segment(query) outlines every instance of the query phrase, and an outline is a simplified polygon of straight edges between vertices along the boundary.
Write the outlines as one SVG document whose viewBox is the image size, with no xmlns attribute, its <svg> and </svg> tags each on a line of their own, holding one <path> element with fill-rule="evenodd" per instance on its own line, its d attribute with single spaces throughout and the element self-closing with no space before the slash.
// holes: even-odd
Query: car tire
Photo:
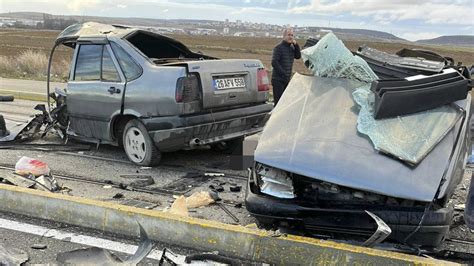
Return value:
<svg viewBox="0 0 474 266">
<path fill-rule="evenodd" d="M 221 152 L 227 154 L 231 154 L 243 143 L 244 139 L 244 137 L 240 137 L 238 138 L 229 140 L 216 143 L 212 144 L 211 146 L 214 151 Z"/>
<path fill-rule="evenodd" d="M 131 119 L 133 120 L 128 121 L 124 128 L 123 133 L 122 139 L 124 150 L 129 160 L 138 165 L 145 166 L 153 166 L 159 164 L 161 158 L 161 154 L 150 137 L 147 130 L 143 124 L 143 123 L 136 119 Z"/>
</svg>

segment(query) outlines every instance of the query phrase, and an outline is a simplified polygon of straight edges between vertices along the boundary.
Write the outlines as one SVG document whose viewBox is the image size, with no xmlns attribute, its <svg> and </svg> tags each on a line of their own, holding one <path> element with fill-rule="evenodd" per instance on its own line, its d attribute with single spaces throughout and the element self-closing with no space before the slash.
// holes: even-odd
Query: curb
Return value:
<svg viewBox="0 0 474 266">
<path fill-rule="evenodd" d="M 141 224 L 152 240 L 205 251 L 218 251 L 222 255 L 235 257 L 247 260 L 279 264 L 325 265 L 330 264 L 364 264 L 391 265 L 398 264 L 409 265 L 418 264 L 429 265 L 452 264 L 448 262 L 392 252 L 373 249 L 329 241 L 291 235 L 278 237 L 272 237 L 271 232 L 234 225 L 194 218 L 182 217 L 159 211 L 148 210 L 100 201 L 0 184 L 0 211 L 9 212 L 111 232 L 135 237 L 138 233 L 137 221 Z"/>
<path fill-rule="evenodd" d="M 41 101 L 46 102 L 47 100 L 46 93 L 41 93 L 29 92 L 10 90 L 0 89 L 0 95 L 11 95 L 15 97 L 15 99 L 19 99 L 35 101 Z"/>
</svg>

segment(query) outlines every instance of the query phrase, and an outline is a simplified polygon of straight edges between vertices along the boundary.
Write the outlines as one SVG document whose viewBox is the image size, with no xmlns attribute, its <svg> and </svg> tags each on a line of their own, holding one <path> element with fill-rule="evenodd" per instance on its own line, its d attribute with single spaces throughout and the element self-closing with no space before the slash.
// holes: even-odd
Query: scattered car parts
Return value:
<svg viewBox="0 0 474 266">
<path fill-rule="evenodd" d="M 388 118 L 410 114 L 428 110 L 438 107 L 460 100 L 465 99 L 471 88 L 469 87 L 470 81 L 470 76 L 465 77 L 457 70 L 453 68 L 446 68 L 441 73 L 428 76 L 423 75 L 419 75 L 397 80 L 393 79 L 387 80 L 379 80 L 372 82 L 371 89 L 375 96 L 374 117 L 376 119 Z"/>
<path fill-rule="evenodd" d="M 140 233 L 140 244 L 137 249 L 134 255 L 131 256 L 124 260 L 120 258 L 112 253 L 106 250 L 100 248 L 94 247 L 83 249 L 74 250 L 69 252 L 59 253 L 57 256 L 56 260 L 59 264 L 66 265 L 66 264 L 71 265 L 136 265 L 144 259 L 150 253 L 154 246 L 153 242 L 149 239 L 147 233 L 143 228 L 138 222 Z"/>
</svg>

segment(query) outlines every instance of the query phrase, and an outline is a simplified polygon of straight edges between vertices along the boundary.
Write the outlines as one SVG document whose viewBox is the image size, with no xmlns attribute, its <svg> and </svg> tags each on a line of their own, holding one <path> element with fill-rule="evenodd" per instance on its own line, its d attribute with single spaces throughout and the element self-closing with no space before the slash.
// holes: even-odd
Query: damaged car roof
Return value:
<svg viewBox="0 0 474 266">
<path fill-rule="evenodd" d="M 162 35 L 153 32 L 149 30 L 124 26 L 118 25 L 114 25 L 104 24 L 93 22 L 86 22 L 72 25 L 63 30 L 58 36 L 55 41 L 56 45 L 63 44 L 74 43 L 81 39 L 96 39 L 114 37 L 127 39 L 129 37 L 134 35 L 138 33 L 144 33 L 154 38 L 163 39 L 172 44 L 176 47 L 186 52 L 191 52 L 185 45 L 178 41 L 172 38 Z"/>
<path fill-rule="evenodd" d="M 417 167 L 413 167 L 378 152 L 367 137 L 357 132 L 358 109 L 351 95 L 354 89 L 362 84 L 349 79 L 325 78 L 295 74 L 278 105 L 273 111 L 259 142 L 255 154 L 256 161 L 294 173 L 324 181 L 389 196 L 428 202 L 432 200 L 444 175 L 450 178 L 454 163 L 450 163 L 450 155 L 456 140 L 456 133 L 461 129 L 459 121 Z M 469 99 L 456 102 L 457 105 L 468 110 Z M 443 197 L 444 190 L 438 197 Z M 448 172 L 444 172 L 449 165 Z"/>
</svg>

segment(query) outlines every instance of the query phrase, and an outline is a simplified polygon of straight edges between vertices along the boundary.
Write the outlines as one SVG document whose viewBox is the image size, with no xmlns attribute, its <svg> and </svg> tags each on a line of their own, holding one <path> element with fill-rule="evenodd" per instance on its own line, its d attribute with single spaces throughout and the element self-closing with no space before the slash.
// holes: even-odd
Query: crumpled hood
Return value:
<svg viewBox="0 0 474 266">
<path fill-rule="evenodd" d="M 359 110 L 352 97 L 353 90 L 363 83 L 347 79 L 324 78 L 295 74 L 265 127 L 255 153 L 255 160 L 273 167 L 320 180 L 358 189 L 395 197 L 428 202 L 432 200 L 439 186 L 446 167 L 450 164 L 446 176 L 449 182 L 454 162 L 449 160 L 457 133 L 460 129 L 460 120 L 421 162 L 414 168 L 378 152 L 367 137 L 357 132 L 357 122 Z M 455 103 L 468 111 L 470 98 Z"/>
</svg>

